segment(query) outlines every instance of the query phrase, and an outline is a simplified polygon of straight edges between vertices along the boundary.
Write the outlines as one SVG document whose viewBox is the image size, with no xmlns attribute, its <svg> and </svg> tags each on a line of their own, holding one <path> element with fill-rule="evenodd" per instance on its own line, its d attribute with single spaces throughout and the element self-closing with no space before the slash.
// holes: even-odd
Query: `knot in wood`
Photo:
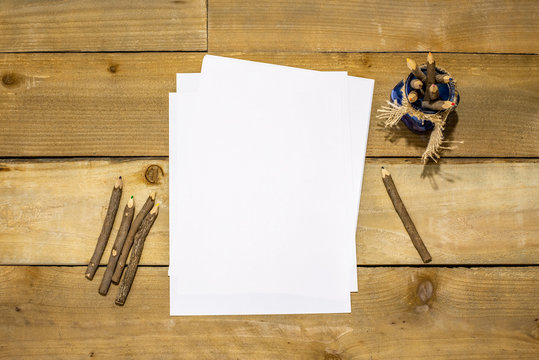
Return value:
<svg viewBox="0 0 539 360">
<path fill-rule="evenodd" d="M 433 291 L 433 287 L 432 283 L 428 280 L 423 280 L 418 286 L 417 290 L 417 294 L 421 302 L 424 304 L 432 297 Z"/>
<path fill-rule="evenodd" d="M 2 76 L 2 83 L 6 86 L 10 86 L 16 84 L 17 80 L 16 74 L 8 73 Z"/>
<path fill-rule="evenodd" d="M 149 183 L 154 184 L 158 183 L 160 175 L 163 175 L 164 173 L 161 167 L 157 165 L 154 164 L 149 166 L 146 170 L 145 174 L 145 178 Z"/>
<path fill-rule="evenodd" d="M 110 65 L 108 69 L 108 71 L 112 73 L 116 73 L 117 69 L 117 65 Z"/>
<path fill-rule="evenodd" d="M 342 358 L 336 353 L 332 351 L 330 352 L 326 351 L 325 353 L 324 360 L 342 360 Z"/>
</svg>

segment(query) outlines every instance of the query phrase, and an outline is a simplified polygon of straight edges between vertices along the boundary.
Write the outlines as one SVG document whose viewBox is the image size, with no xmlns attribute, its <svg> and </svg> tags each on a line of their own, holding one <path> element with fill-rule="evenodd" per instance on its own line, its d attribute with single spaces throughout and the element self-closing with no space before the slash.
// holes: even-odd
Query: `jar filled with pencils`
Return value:
<svg viewBox="0 0 539 360">
<path fill-rule="evenodd" d="M 388 105 L 379 109 L 377 117 L 383 119 L 385 127 L 392 127 L 402 121 L 411 132 L 421 134 L 432 130 L 427 147 L 422 156 L 423 162 L 427 162 L 429 158 L 435 161 L 439 160 L 441 150 L 448 149 L 443 138 L 443 132 L 448 115 L 454 110 L 460 101 L 460 97 L 456 89 L 456 83 L 454 79 L 445 69 L 436 66 L 433 55 L 429 53 L 427 57 L 427 63 L 420 66 L 412 59 L 407 58 L 407 65 L 411 72 L 406 79 L 402 80 L 392 89 Z"/>
</svg>

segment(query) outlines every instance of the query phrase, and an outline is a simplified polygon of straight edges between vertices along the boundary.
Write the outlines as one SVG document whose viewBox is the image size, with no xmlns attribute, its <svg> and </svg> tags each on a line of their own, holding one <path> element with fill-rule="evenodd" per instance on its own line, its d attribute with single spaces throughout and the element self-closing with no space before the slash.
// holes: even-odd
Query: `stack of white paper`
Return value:
<svg viewBox="0 0 539 360">
<path fill-rule="evenodd" d="M 170 93 L 169 147 L 170 165 L 170 315 L 288 314 L 301 313 L 332 313 L 351 312 L 350 292 L 357 291 L 355 235 L 374 81 L 350 76 L 343 72 L 321 72 L 206 55 L 200 74 L 177 74 L 177 93 Z"/>
</svg>

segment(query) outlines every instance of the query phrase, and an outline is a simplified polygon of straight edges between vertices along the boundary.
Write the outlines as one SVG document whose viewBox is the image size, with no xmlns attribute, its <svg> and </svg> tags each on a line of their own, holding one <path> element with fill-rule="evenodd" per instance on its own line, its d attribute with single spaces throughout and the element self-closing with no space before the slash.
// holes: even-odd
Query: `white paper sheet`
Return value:
<svg viewBox="0 0 539 360">
<path fill-rule="evenodd" d="M 341 101 L 342 101 L 343 116 L 339 118 L 335 118 L 335 121 L 346 121 L 342 125 L 345 131 L 343 146 L 351 148 L 350 126 L 348 122 L 350 110 L 348 93 L 349 89 L 346 72 L 327 72 L 321 73 L 317 71 L 294 68 L 254 62 L 248 62 L 236 59 L 212 56 L 206 56 L 203 65 L 203 71 L 210 76 L 212 72 L 219 74 L 225 74 L 230 78 L 240 76 L 246 71 L 245 67 L 247 63 L 255 71 L 259 71 L 262 69 L 273 71 L 277 70 L 281 76 L 286 76 L 291 72 L 307 74 L 315 76 L 321 74 L 335 76 L 341 76 L 343 85 Z M 356 248 L 355 235 L 357 216 L 357 211 L 359 200 L 359 196 L 355 197 L 350 195 L 350 213 L 347 215 L 350 220 L 350 234 L 347 240 L 349 244 L 350 276 L 350 291 L 357 291 L 357 281 Z M 183 83 L 182 87 L 177 86 L 178 93 L 196 91 L 200 82 L 200 75 L 192 74 L 177 74 L 177 84 Z M 352 166 L 351 151 L 345 154 L 346 158 L 347 174 L 352 172 Z M 348 182 L 349 190 L 348 194 L 355 194 L 357 185 L 353 181 L 353 176 Z"/>
<path fill-rule="evenodd" d="M 367 115 L 367 128 L 363 129 L 361 124 L 356 117 L 354 119 L 357 124 L 354 129 L 357 132 L 350 134 L 352 117 L 361 114 L 352 114 L 351 110 L 356 110 L 357 106 L 352 108 L 350 102 L 350 87 L 351 77 L 348 77 L 346 72 L 325 72 L 327 73 L 338 74 L 346 78 L 344 85 L 344 95 L 342 99 L 343 105 L 343 114 L 342 119 L 336 119 L 336 121 L 346 121 L 343 125 L 346 132 L 343 146 L 350 147 L 350 153 L 346 154 L 347 158 L 346 160 L 350 165 L 351 170 L 346 171 L 353 171 L 350 190 L 350 194 L 356 194 L 350 196 L 351 206 L 350 222 L 351 230 L 350 236 L 346 240 L 349 244 L 350 272 L 350 292 L 358 292 L 357 271 L 356 244 L 355 234 L 356 228 L 356 223 L 358 216 L 362 171 L 364 163 L 364 154 L 355 154 L 355 160 L 361 159 L 362 160 L 353 162 L 352 155 L 352 141 L 363 141 L 362 138 L 357 136 L 363 134 L 357 130 L 362 130 L 364 134 L 368 129 L 368 121 L 369 117 Z M 198 89 L 200 81 L 200 73 L 180 73 L 176 75 L 177 93 L 196 92 Z M 362 95 L 360 91 L 351 95 Z M 170 261 L 171 266 L 176 262 Z M 364 80 L 373 81 L 368 79 L 359 79 Z M 171 271 L 169 266 L 169 277 Z M 298 71 L 304 69 L 294 69 Z M 354 90 L 358 89 L 357 85 Z M 358 80 L 354 83 L 358 84 Z M 173 249 L 173 244 L 170 248 Z M 361 173 L 358 177 L 360 170 Z"/>
<path fill-rule="evenodd" d="M 234 283 L 221 286 L 224 279 L 218 280 L 214 278 L 218 273 L 203 275 L 204 269 L 218 269 L 227 266 L 226 262 L 220 265 L 208 263 L 204 264 L 197 260 L 204 259 L 212 249 L 203 249 L 198 252 L 191 245 L 183 252 L 190 254 L 185 258 L 177 257 L 177 261 L 185 267 L 178 266 L 170 279 L 171 315 L 211 315 L 309 313 L 350 312 L 349 288 L 346 280 L 344 267 L 338 270 L 339 266 L 330 259 L 331 251 L 324 254 L 317 253 L 319 259 L 312 259 L 312 265 L 318 262 L 319 266 L 311 266 L 310 271 L 326 267 L 334 269 L 334 274 L 325 273 L 326 278 L 339 276 L 343 282 L 337 287 L 335 281 L 325 294 L 317 276 L 324 274 L 306 273 L 307 269 L 300 276 L 301 281 L 311 278 L 313 282 L 308 286 L 299 285 L 300 289 L 293 286 L 298 293 L 279 293 L 280 286 L 269 289 L 262 276 L 255 274 L 257 265 L 270 265 L 262 259 L 269 249 L 259 249 L 265 244 L 257 243 L 255 250 L 251 247 L 246 255 L 241 255 L 241 248 L 236 248 L 232 255 L 239 259 L 248 260 L 253 252 L 261 255 L 256 259 L 252 259 L 250 269 L 237 268 L 238 272 L 227 276 L 234 279 Z M 180 224 L 172 223 L 172 219 L 177 218 L 177 205 L 186 199 L 178 195 L 178 188 L 173 186 L 179 174 L 174 171 L 175 166 L 174 159 L 179 155 L 171 150 L 170 183 L 170 194 L 176 201 L 170 202 L 171 238 L 183 237 L 177 231 L 183 229 Z M 289 275 L 297 273 L 296 264 L 289 259 L 288 268 L 269 266 L 265 269 L 272 279 L 275 275 L 273 269 L 282 273 L 281 283 L 286 279 L 291 280 Z M 175 95 L 171 93 L 171 104 L 176 104 L 185 118 L 194 101 L 187 96 L 174 100 Z M 191 294 L 186 294 L 185 288 L 186 278 L 194 279 L 208 286 L 205 291 L 196 290 Z M 238 288 L 243 289 L 249 284 L 243 275 L 251 275 L 254 287 L 252 293 L 238 292 Z M 213 253 L 219 257 L 225 256 L 229 249 L 226 247 Z M 179 134 L 180 130 L 175 127 L 176 123 L 171 121 L 171 134 Z M 171 142 L 182 141 L 171 135 Z M 308 244 L 304 243 L 303 253 L 308 250 Z M 243 285 L 238 287 L 238 280 L 243 278 Z M 190 264 L 185 264 L 188 259 L 195 260 Z M 289 249 L 285 252 L 290 254 L 295 250 Z M 277 262 L 283 265 L 282 259 L 278 258 Z M 329 257 L 321 260 L 321 255 Z M 216 293 L 208 293 L 208 288 Z M 333 254 L 336 258 L 343 255 Z M 175 111 L 171 106 L 171 114 Z M 311 291 L 304 291 L 308 287 Z M 200 238 L 199 233 L 195 237 Z M 261 286 L 256 288 L 257 283 Z"/>
<path fill-rule="evenodd" d="M 171 246 L 170 251 L 171 315 L 265 314 L 350 312 L 349 291 L 357 291 L 355 244 L 355 231 L 372 94 L 373 81 L 328 73 L 315 80 L 311 71 L 291 68 L 287 71 L 273 65 L 228 60 L 207 56 L 204 61 L 202 79 L 200 74 L 178 74 L 178 88 L 183 95 L 170 94 L 170 192 Z M 317 157 L 323 162 L 315 164 L 326 171 L 311 174 L 290 188 L 293 179 L 317 168 L 311 160 Z M 245 227 L 240 229 L 230 226 L 239 216 L 246 221 Z M 264 103 L 267 98 L 276 98 L 281 112 Z M 291 114 L 283 111 L 288 100 L 290 110 L 300 103 L 301 110 Z M 246 89 L 252 89 L 257 96 L 239 99 Z M 312 125 L 318 125 L 319 137 L 302 134 L 313 130 Z M 312 224 L 312 218 L 324 219 L 323 224 Z M 323 213 L 324 208 L 339 209 L 331 214 Z M 251 75 L 238 81 L 238 75 L 246 72 Z M 309 258 L 298 256 L 292 254 L 304 254 L 310 250 Z M 260 185 L 268 191 L 260 195 Z M 204 221 L 205 217 L 216 220 L 211 223 Z M 197 242 L 183 241 L 190 236 Z M 261 203 L 265 204 L 263 209 L 254 209 Z M 284 186 L 289 188 L 282 192 L 277 191 Z M 250 192 L 254 197 L 241 197 Z M 303 204 L 301 209 L 290 205 Z M 347 246 L 335 245 L 338 240 Z M 258 157 L 249 156 L 247 149 Z M 284 145 L 285 149 L 278 148 L 275 144 Z M 252 208 L 253 212 L 238 211 Z M 332 247 L 328 237 L 335 240 Z M 242 136 L 242 131 L 253 138 Z"/>
<path fill-rule="evenodd" d="M 170 315 L 220 315 L 259 314 L 300 313 L 316 313 L 328 308 L 343 307 L 343 302 L 349 302 L 349 299 L 343 296 L 340 300 L 329 299 L 289 294 L 273 294 L 269 293 L 253 294 L 220 294 L 184 295 L 177 289 L 182 286 L 172 273 L 170 283 Z M 176 94 L 170 94 L 170 143 L 174 144 L 179 138 L 178 122 L 174 121 L 177 107 L 181 109 L 182 116 L 189 116 L 188 112 L 193 108 L 188 105 L 194 100 L 192 96 L 185 96 L 183 100 Z M 178 176 L 177 169 L 175 161 L 178 156 L 175 145 L 171 149 L 169 162 L 171 185 Z M 177 212 L 177 201 L 170 201 L 170 218 L 174 219 Z M 170 199 L 177 199 L 176 187 L 170 186 Z M 176 226 L 170 226 L 170 239 L 176 238 Z M 171 240 L 171 258 L 175 251 L 172 246 L 176 243 Z"/>
<path fill-rule="evenodd" d="M 358 218 L 362 182 L 370 116 L 372 96 L 374 88 L 374 80 L 350 76 L 347 76 L 347 91 L 344 98 L 344 110 L 348 115 L 342 116 L 349 122 L 350 130 L 350 138 L 351 160 L 353 180 L 353 192 L 355 195 L 351 197 L 354 220 Z M 200 83 L 200 73 L 181 73 L 176 75 L 177 92 L 181 93 L 197 91 Z M 356 293 L 358 289 L 357 279 L 356 242 L 355 235 L 356 223 L 353 221 L 354 235 L 350 240 L 350 253 L 351 263 L 350 267 L 351 291 Z M 345 74 L 343 71 L 338 73 Z"/>
</svg>

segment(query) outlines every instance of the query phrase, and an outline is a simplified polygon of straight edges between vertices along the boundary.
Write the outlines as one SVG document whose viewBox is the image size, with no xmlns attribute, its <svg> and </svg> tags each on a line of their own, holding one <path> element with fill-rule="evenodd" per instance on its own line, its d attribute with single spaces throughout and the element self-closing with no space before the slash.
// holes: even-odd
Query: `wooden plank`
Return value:
<svg viewBox="0 0 539 360">
<path fill-rule="evenodd" d="M 0 114 L 0 154 L 7 156 L 93 156 L 97 155 L 126 156 L 146 155 L 151 156 L 168 155 L 168 93 L 175 90 L 175 72 L 199 72 L 202 54 L 147 54 L 21 54 L 0 56 L 0 75 L 9 74 L 15 79 L 12 85 L 0 87 L 0 105 L 3 110 Z"/>
<path fill-rule="evenodd" d="M 2 355 L 7 358 L 98 358 L 133 359 L 137 358 L 190 359 L 310 359 L 536 359 L 539 354 L 538 342 L 539 336 L 539 282 L 536 268 L 486 268 L 480 269 L 444 268 L 358 268 L 359 292 L 352 295 L 352 314 L 248 316 L 169 317 L 169 288 L 166 268 L 140 268 L 125 307 L 114 306 L 115 288 L 107 298 L 97 294 L 97 283 L 83 278 L 84 267 L 0 267 L 0 330 Z M 419 284 L 429 280 L 433 286 L 433 295 L 424 302 L 418 296 Z"/>
<path fill-rule="evenodd" d="M 482 160 L 453 160 L 423 167 L 418 160 L 400 159 L 368 159 L 365 171 L 357 237 L 358 264 L 421 264 L 420 260 L 394 210 L 381 180 L 380 166 L 385 164 L 389 168 L 412 217 L 432 256 L 434 264 L 539 264 L 539 168 L 537 159 L 513 162 Z M 135 197 L 136 206 L 140 207 L 150 191 L 156 190 L 161 212 L 146 242 L 142 263 L 153 265 L 168 265 L 168 203 L 168 160 L 145 158 L 128 160 L 106 159 L 27 161 L 13 160 L 0 162 L 0 264 L 22 264 L 80 265 L 87 264 L 92 253 L 104 218 L 112 186 L 117 176 L 122 175 L 125 183 L 122 207 L 132 193 Z M 145 176 L 147 169 L 153 167 L 158 175 L 157 183 L 149 183 Z M 117 220 L 105 254 L 109 254 L 120 221 Z M 101 262 L 105 265 L 109 255 L 105 255 Z"/>
<path fill-rule="evenodd" d="M 387 51 L 498 52 L 523 53 L 538 53 L 536 37 L 539 27 L 536 16 L 539 11 L 539 4 L 535 1 L 522 0 L 502 3 L 492 0 L 437 3 L 429 2 L 398 4 L 388 0 L 347 1 L 333 0 L 264 1 L 250 0 L 211 0 L 208 10 L 208 30 L 210 51 Z"/>
<path fill-rule="evenodd" d="M 167 50 L 194 51 L 207 49 L 207 15 L 206 0 L 164 1 L 125 0 L 109 1 L 104 0 L 48 1 L 19 0 L 15 1 L 1 1 L 0 6 L 0 52 L 61 51 L 146 51 Z"/>
<path fill-rule="evenodd" d="M 381 178 L 381 165 L 389 169 L 400 194 L 435 263 L 450 264 L 520 264 L 539 264 L 539 161 L 533 160 L 524 162 L 480 160 L 465 160 L 443 161 L 439 164 L 422 165 L 419 160 L 383 159 L 369 159 L 365 171 L 356 239 L 358 259 L 358 264 L 421 264 L 421 260 L 392 205 Z"/>
<path fill-rule="evenodd" d="M 0 157 L 15 156 L 168 156 L 168 92 L 175 90 L 175 72 L 199 72 L 203 53 L 143 53 L 139 54 L 28 54 L 0 55 L 0 120 Z M 535 80 L 539 75 L 539 56 L 436 54 L 438 63 L 450 70 L 457 80 L 462 100 L 455 115 L 451 116 L 445 133 L 448 140 L 464 141 L 457 149 L 445 152 L 445 156 L 484 157 L 539 157 L 539 122 L 535 121 L 539 116 L 539 83 Z M 375 117 L 377 109 L 385 103 L 393 86 L 408 73 L 404 60 L 410 55 L 420 61 L 423 55 L 415 54 L 252 54 L 248 55 L 235 53 L 223 55 L 319 70 L 347 70 L 352 75 L 376 79 L 367 156 L 421 156 L 426 146 L 428 137 L 413 134 L 402 126 L 400 130 L 384 129 Z M 505 75 L 511 67 L 511 77 Z"/>
<path fill-rule="evenodd" d="M 168 163 L 167 159 L 149 158 L 139 160 L 108 159 L 21 161 L 0 162 L 0 194 L 0 230 L 1 264 L 87 264 L 93 252 L 105 217 L 112 188 L 118 176 L 123 176 L 124 186 L 120 208 L 124 207 L 130 196 L 134 196 L 136 213 L 141 208 L 151 191 L 157 191 L 156 201 L 160 203 L 160 214 L 147 238 L 141 263 L 160 264 L 168 264 Z M 119 212 L 101 262 L 106 265 L 121 219 L 121 212 Z"/>
</svg>

